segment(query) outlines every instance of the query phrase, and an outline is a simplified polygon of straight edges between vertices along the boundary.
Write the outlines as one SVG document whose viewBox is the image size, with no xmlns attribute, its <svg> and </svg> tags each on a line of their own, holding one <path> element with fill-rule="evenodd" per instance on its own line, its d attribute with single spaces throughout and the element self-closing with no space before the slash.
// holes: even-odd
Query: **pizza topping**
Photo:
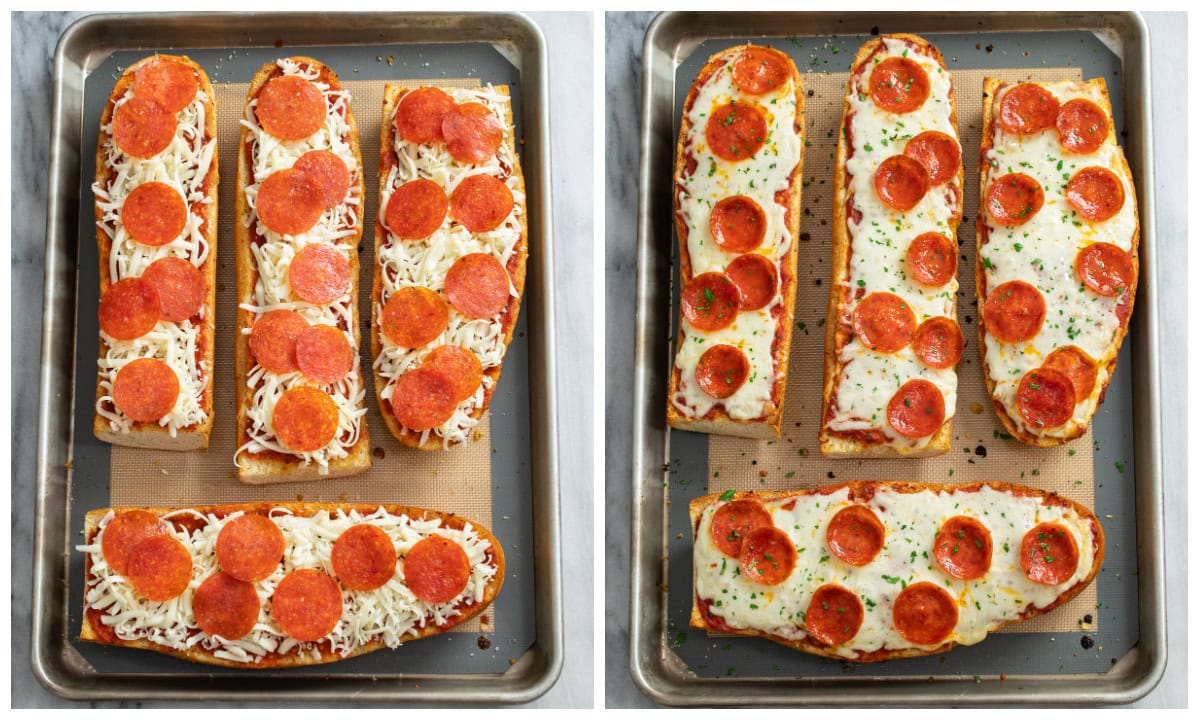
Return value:
<svg viewBox="0 0 1200 720">
<path fill-rule="evenodd" d="M 126 558 L 126 577 L 135 591 L 148 600 L 155 602 L 164 602 L 180 595 L 189 587 L 192 574 L 192 558 L 187 548 L 173 536 L 164 533 L 151 535 L 143 539 L 130 549 Z"/>
<path fill-rule="evenodd" d="M 295 236 L 306 232 L 315 226 L 320 219 L 325 207 L 322 191 L 311 176 L 293 168 L 278 171 L 270 175 L 260 184 L 256 200 L 256 209 L 259 219 L 267 229 L 279 234 Z"/>
<path fill-rule="evenodd" d="M 155 535 L 168 534 L 168 526 L 156 515 L 140 508 L 117 513 L 106 525 L 100 538 L 102 553 L 105 561 L 115 572 L 124 575 L 128 572 L 128 557 L 131 549 L 145 539 Z"/>
<path fill-rule="evenodd" d="M 927 73 L 915 60 L 905 57 L 889 57 L 874 65 L 869 79 L 870 97 L 877 107 L 886 112 L 897 114 L 905 114 L 920 108 L 929 97 L 931 89 L 930 81 Z"/>
<path fill-rule="evenodd" d="M 740 307 L 740 294 L 737 288 L 724 273 L 711 272 L 696 276 L 685 286 L 681 294 L 681 304 L 684 317 L 697 330 L 711 332 L 730 326 L 736 318 Z"/>
<path fill-rule="evenodd" d="M 915 315 L 909 304 L 902 298 L 894 294 L 885 292 L 876 292 L 865 297 L 857 305 L 853 313 L 853 327 L 855 333 L 864 346 L 881 353 L 895 353 L 908 346 L 913 340 L 917 325 Z"/>
<path fill-rule="evenodd" d="M 1061 106 L 1057 116 L 1056 123 L 1059 133 L 1059 142 L 1063 149 L 1078 154 L 1090 154 L 1096 152 L 1108 137 L 1109 129 L 1108 118 L 1104 110 L 1088 99 L 1078 98 L 1069 101 Z"/>
<path fill-rule="evenodd" d="M 1010 173 L 994 180 L 988 187 L 986 205 L 988 213 L 995 223 L 1003 227 L 1015 227 L 1025 223 L 1038 213 L 1044 202 L 1044 195 L 1041 183 L 1024 173 Z"/>
<path fill-rule="evenodd" d="M 937 369 L 951 368 L 956 365 L 961 358 L 964 346 L 964 336 L 957 322 L 949 317 L 935 316 L 926 320 L 918 327 L 913 343 L 913 350 L 920 361 L 929 367 Z"/>
<path fill-rule="evenodd" d="M 1033 582 L 1048 585 L 1060 585 L 1075 576 L 1079 560 L 1079 551 L 1073 534 L 1065 527 L 1057 523 L 1043 522 L 1026 533 L 1021 543 L 1020 556 L 1021 567 L 1027 577 Z"/>
<path fill-rule="evenodd" d="M 755 528 L 746 534 L 742 543 L 739 559 L 740 567 L 746 578 L 753 582 L 770 586 L 780 584 L 790 576 L 796 564 L 796 551 L 790 537 L 783 531 L 773 526 Z"/>
<path fill-rule="evenodd" d="M 1078 171 L 1072 176 L 1065 189 L 1065 200 L 1083 217 L 1092 222 L 1102 222 L 1111 218 L 1121 209 L 1125 201 L 1124 185 L 1115 173 L 1105 167 L 1089 166 Z"/>
<path fill-rule="evenodd" d="M 1074 390 L 1074 396 L 1078 402 L 1090 397 L 1094 388 L 1098 373 L 1098 363 L 1075 345 L 1059 347 L 1049 355 L 1043 363 L 1042 368 L 1059 371 L 1069 379 Z"/>
<path fill-rule="evenodd" d="M 930 287 L 942 287 L 955 277 L 957 270 L 957 244 L 951 239 L 940 232 L 925 232 L 913 239 L 908 248 L 906 255 L 906 261 L 910 276 L 923 285 Z"/>
<path fill-rule="evenodd" d="M 499 119 L 483 103 L 469 102 L 458 105 L 447 113 L 443 119 L 442 128 L 448 151 L 455 160 L 465 163 L 482 164 L 495 156 L 503 141 L 504 135 L 504 127 Z"/>
<path fill-rule="evenodd" d="M 751 47 L 742 52 L 732 64 L 732 82 L 745 94 L 759 95 L 773 92 L 785 86 L 790 78 L 791 72 L 787 62 L 778 51 L 760 47 Z"/>
<path fill-rule="evenodd" d="M 258 95 L 256 115 L 263 130 L 274 137 L 284 140 L 302 140 L 310 137 L 325 125 L 327 111 L 324 96 L 315 84 L 297 75 L 280 75 L 268 81 Z"/>
<path fill-rule="evenodd" d="M 1060 371 L 1044 367 L 1027 372 L 1021 379 L 1016 394 L 1016 405 L 1021 416 L 1030 427 L 1037 429 L 1052 428 L 1064 425 L 1073 415 L 1077 400 L 1071 379 Z"/>
<path fill-rule="evenodd" d="M 449 200 L 441 186 L 434 181 L 422 178 L 410 181 L 396 188 L 392 193 L 387 203 L 384 222 L 388 230 L 398 238 L 408 240 L 421 240 L 430 236 L 442 226 L 449 208 Z"/>
<path fill-rule="evenodd" d="M 469 253 L 458 258 L 445 274 L 445 291 L 450 304 L 458 311 L 468 317 L 478 319 L 492 318 L 503 312 L 508 305 L 510 296 L 510 278 L 504 267 L 492 255 L 485 253 Z"/>
<path fill-rule="evenodd" d="M 338 407 L 331 397 L 323 391 L 309 386 L 297 386 L 284 393 L 276 403 L 272 418 L 272 423 L 275 435 L 284 446 L 295 452 L 313 452 L 327 446 L 337 434 L 339 419 Z"/>
<path fill-rule="evenodd" d="M 404 557 L 403 566 L 404 579 L 409 588 L 420 600 L 433 604 L 450 602 L 466 588 L 469 579 L 470 565 L 467 555 L 459 544 L 448 538 L 437 535 L 432 535 L 415 544 Z"/>
<path fill-rule="evenodd" d="M 398 290 L 389 297 L 382 310 L 381 319 L 382 334 L 394 344 L 401 347 L 414 348 L 424 346 L 441 336 L 449 323 L 449 311 L 446 303 L 439 295 L 425 287 L 405 287 Z"/>
<path fill-rule="evenodd" d="M 907 587 L 897 596 L 893 608 L 893 623 L 896 629 L 904 639 L 918 645 L 938 645 L 947 640 L 958 622 L 958 609 L 954 600 L 946 590 L 930 582 L 921 582 Z"/>
<path fill-rule="evenodd" d="M 350 170 L 342 159 L 329 150 L 312 150 L 299 157 L 291 168 L 307 176 L 320 192 L 322 209 L 329 209 L 341 204 L 346 198 L 351 186 L 351 177 Z"/>
<path fill-rule="evenodd" d="M 313 325 L 304 329 L 296 338 L 295 353 L 298 368 L 306 377 L 322 385 L 332 384 L 342 379 L 353 369 L 354 351 L 344 332 L 337 328 L 329 325 Z"/>
<path fill-rule="evenodd" d="M 216 559 L 222 570 L 233 578 L 250 583 L 261 581 L 273 574 L 281 561 L 286 548 L 285 539 L 280 528 L 267 516 L 249 513 L 235 517 L 222 527 L 216 539 L 215 550 Z"/>
<path fill-rule="evenodd" d="M 776 296 L 778 281 L 776 267 L 772 261 L 760 254 L 750 253 L 737 257 L 726 269 L 725 274 L 736 287 L 740 295 L 739 310 L 754 311 L 767 306 Z"/>
<path fill-rule="evenodd" d="M 831 553 L 848 564 L 858 567 L 866 566 L 872 561 L 884 546 L 885 528 L 873 511 L 864 505 L 854 504 L 841 509 L 830 521 L 826 533 L 826 542 Z"/>
<path fill-rule="evenodd" d="M 391 540 L 383 530 L 373 525 L 359 524 L 351 527 L 339 535 L 333 546 L 331 560 L 335 576 L 345 589 L 360 591 L 369 591 L 383 586 L 395 575 L 397 556 L 395 548 Z"/>
<path fill-rule="evenodd" d="M 478 174 L 466 177 L 456 186 L 449 199 L 449 216 L 461 224 L 473 233 L 489 232 L 499 227 L 510 214 L 514 206 L 514 199 L 511 191 L 504 181 L 491 175 Z"/>
<path fill-rule="evenodd" d="M 289 574 L 278 584 L 271 599 L 271 618 L 283 633 L 297 641 L 306 642 L 318 640 L 330 634 L 340 621 L 343 611 L 341 592 L 336 582 L 322 571 L 314 569 L 300 569 Z"/>
<path fill-rule="evenodd" d="M 142 63 L 134 73 L 132 87 L 135 96 L 156 102 L 170 113 L 175 113 L 187 107 L 195 98 L 200 85 L 198 76 L 191 66 L 178 59 L 166 56 L 158 56 Z"/>
<path fill-rule="evenodd" d="M 712 112 L 705 128 L 705 137 L 710 151 L 718 158 L 731 162 L 737 162 L 751 158 L 762 148 L 766 141 L 768 123 L 764 111 L 755 104 L 732 101 L 715 108 Z"/>
<path fill-rule="evenodd" d="M 117 107 L 113 115 L 112 126 L 112 137 L 118 148 L 126 154 L 136 158 L 151 158 L 166 149 L 175 137 L 177 124 L 176 119 L 173 114 L 151 99 L 132 97 Z"/>
<path fill-rule="evenodd" d="M 904 155 L 914 159 L 921 163 L 927 170 L 930 185 L 936 186 L 944 184 L 957 177 L 961 162 L 961 151 L 957 141 L 946 133 L 930 130 L 921 133 L 909 140 L 904 149 Z"/>
<path fill-rule="evenodd" d="M 913 209 L 927 193 L 930 187 L 929 173 L 924 164 L 906 155 L 894 155 L 882 161 L 874 173 L 874 186 L 879 199 L 889 207 L 899 212 L 906 212 Z"/>
<path fill-rule="evenodd" d="M 737 253 L 745 253 L 757 248 L 762 244 L 767 228 L 767 218 L 761 207 L 751 198 L 742 194 L 721 199 L 712 210 L 709 220 L 710 231 L 716 244 L 728 252 Z"/>
<path fill-rule="evenodd" d="M 1021 83 L 1007 90 L 1000 101 L 999 114 L 999 123 L 1007 131 L 1022 134 L 1032 134 L 1055 126 L 1059 111 L 1059 102 L 1052 93 L 1040 86 L 1032 83 Z"/>
<path fill-rule="evenodd" d="M 448 113 L 456 107 L 455 101 L 441 89 L 432 87 L 421 87 L 407 93 L 400 101 L 396 110 L 394 123 L 398 134 L 405 141 L 418 144 L 432 143 L 444 140 L 442 129 L 444 119 Z"/>
<path fill-rule="evenodd" d="M 436 370 L 451 382 L 453 395 L 458 403 L 472 397 L 482 383 L 482 366 L 477 355 L 464 347 L 456 345 L 442 345 L 433 349 L 426 356 L 422 366 Z"/>
<path fill-rule="evenodd" d="M 1132 260 L 1129 253 L 1110 243 L 1097 242 L 1086 247 L 1077 254 L 1075 262 L 1076 272 L 1081 282 L 1094 293 L 1108 297 L 1114 297 L 1125 293 L 1133 283 L 1134 275 Z"/>
<path fill-rule="evenodd" d="M 1046 313 L 1045 299 L 1038 289 L 1026 282 L 1017 280 L 1004 283 L 992 290 L 985 301 L 983 316 L 987 332 L 999 342 L 1011 344 L 1032 340 L 1041 329 Z"/>
<path fill-rule="evenodd" d="M 176 240 L 186 228 L 188 217 L 188 207 L 182 195 L 172 186 L 162 182 L 153 181 L 140 184 L 126 197 L 121 209 L 121 222 L 129 236 L 138 244 L 154 247 L 161 246 Z"/>
<path fill-rule="evenodd" d="M 302 332 L 309 327 L 309 323 L 300 314 L 290 310 L 272 310 L 259 317 L 252 327 L 249 342 L 250 351 L 257 363 L 270 372 L 283 374 L 293 372 L 299 369 L 296 357 L 296 342 Z"/>
<path fill-rule="evenodd" d="M 814 593 L 805 613 L 805 627 L 812 639 L 821 644 L 831 646 L 844 644 L 856 636 L 862 624 L 864 611 L 862 603 L 854 593 L 842 586 L 833 584 L 826 584 L 819 587 Z"/>
<path fill-rule="evenodd" d="M 217 572 L 206 579 L 195 592 L 192 601 L 192 607 L 198 627 L 209 636 L 218 636 L 227 640 L 236 640 L 251 632 L 258 620 L 261 608 L 260 600 L 253 585 L 222 572 Z"/>
<path fill-rule="evenodd" d="M 393 388 L 391 402 L 394 417 L 405 428 L 416 431 L 429 430 L 440 426 L 450 420 L 459 401 L 458 396 L 462 388 L 441 368 L 423 366 L 399 376 Z"/>
<path fill-rule="evenodd" d="M 708 348 L 701 356 L 696 366 L 695 375 L 696 381 L 701 390 L 713 398 L 724 399 L 735 393 L 745 382 L 750 372 L 750 364 L 742 350 L 730 345 L 722 344 Z"/>
<path fill-rule="evenodd" d="M 137 422 L 156 422 L 171 412 L 177 402 L 180 391 L 179 379 L 174 370 L 164 362 L 153 358 L 139 358 L 128 363 L 117 372 L 112 385 L 113 401 L 119 411 L 127 417 Z"/>
<path fill-rule="evenodd" d="M 182 322 L 198 314 L 203 306 L 208 293 L 207 283 L 200 270 L 184 259 L 168 256 L 154 261 L 145 271 L 142 276 L 143 280 L 153 286 L 160 300 L 160 319 L 172 322 Z"/>
<path fill-rule="evenodd" d="M 755 529 L 774 526 L 771 517 L 761 503 L 753 499 L 740 499 L 725 503 L 718 508 L 712 518 L 710 525 L 710 537 L 719 551 L 730 557 L 738 558 L 741 554 L 744 539 Z"/>
<path fill-rule="evenodd" d="M 288 282 L 293 293 L 302 300 L 317 304 L 328 304 L 346 295 L 351 289 L 351 269 L 348 261 L 341 251 L 326 243 L 314 243 L 304 247 L 293 258 L 288 270 Z"/>
<path fill-rule="evenodd" d="M 923 379 L 913 379 L 902 385 L 889 401 L 887 408 L 887 420 L 892 429 L 903 436 L 915 439 L 931 435 L 941 427 L 945 419 L 945 402 L 942 393 L 933 383 Z"/>
<path fill-rule="evenodd" d="M 983 524 L 974 518 L 959 515 L 951 518 L 943 524 L 934 540 L 933 554 L 941 568 L 950 576 L 962 580 L 975 580 L 986 574 L 990 568 L 992 555 L 992 541 L 990 532 Z"/>
<path fill-rule="evenodd" d="M 153 284 L 141 277 L 129 277 L 115 283 L 102 295 L 99 303 L 98 316 L 100 328 L 107 335 L 117 340 L 133 340 L 139 338 L 153 330 L 161 317 L 161 303 L 158 293 Z"/>
</svg>

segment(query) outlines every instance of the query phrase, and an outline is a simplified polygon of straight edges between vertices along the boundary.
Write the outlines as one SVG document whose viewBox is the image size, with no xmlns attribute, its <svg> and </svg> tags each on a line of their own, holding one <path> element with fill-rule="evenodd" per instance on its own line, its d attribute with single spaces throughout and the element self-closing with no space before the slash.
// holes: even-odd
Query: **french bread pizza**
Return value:
<svg viewBox="0 0 1200 720">
<path fill-rule="evenodd" d="M 826 324 L 822 418 L 819 438 L 822 454 L 839 457 L 925 457 L 948 451 L 957 390 L 956 366 L 965 344 L 956 317 L 957 230 L 962 214 L 963 175 L 954 88 L 938 49 L 918 36 L 903 34 L 874 38 L 861 47 L 851 65 L 835 162 L 830 293 Z"/>
<path fill-rule="evenodd" d="M 204 70 L 185 56 L 153 55 L 130 65 L 117 81 L 101 116 L 93 189 L 99 258 L 100 293 L 98 314 L 100 339 L 93 431 L 97 439 L 117 445 L 169 450 L 207 448 L 213 419 L 213 394 L 218 175 L 215 93 Z"/>
<path fill-rule="evenodd" d="M 480 437 L 479 424 L 498 386 L 504 357 L 518 319 L 526 271 L 528 228 L 524 182 L 516 149 L 511 101 L 506 85 L 469 88 L 409 87 L 386 85 L 381 124 L 380 207 L 375 228 L 375 263 L 372 296 L 372 349 L 375 386 L 381 413 L 391 433 L 404 445 L 425 450 L 446 449 Z"/>
<path fill-rule="evenodd" d="M 801 78 L 791 58 L 777 49 L 743 44 L 712 55 L 700 71 L 683 104 L 674 175 L 674 209 L 680 256 L 681 315 L 666 410 L 668 424 L 678 429 L 755 438 L 778 437 L 785 398 L 794 309 L 804 137 L 804 94 Z"/>
<path fill-rule="evenodd" d="M 1112 378 L 1135 298 L 1139 266 L 1139 226 L 1136 192 L 1129 167 L 1117 141 L 1111 106 L 1103 79 L 1046 83 L 1006 82 L 987 77 L 984 86 L 984 120 L 980 167 L 981 210 L 977 220 L 976 290 L 982 318 L 979 340 L 988 390 L 999 418 L 1009 433 L 1026 444 L 1047 447 L 1061 444 L 1085 434 Z"/>
<path fill-rule="evenodd" d="M 357 126 L 349 95 L 331 69 L 311 57 L 289 57 L 265 64 L 250 83 L 242 121 L 238 157 L 235 233 L 238 302 L 236 346 L 238 425 L 238 449 L 235 456 L 239 480 L 246 483 L 268 483 L 338 477 L 362 472 L 370 467 L 364 384 L 359 365 L 358 250 L 364 222 L 364 181 Z"/>
<path fill-rule="evenodd" d="M 298 503 L 253 503 L 191 508 L 103 508 L 86 513 L 84 529 L 86 580 L 81 640 L 109 645 L 150 650 L 205 664 L 256 669 L 301 666 L 332 662 L 450 630 L 483 611 L 493 601 L 504 580 L 504 556 L 499 542 L 488 530 L 455 515 L 397 505 Z"/>
<path fill-rule="evenodd" d="M 1105 540 L 1099 521 L 1088 509 L 1056 495 L 1017 485 L 992 482 L 953 486 L 906 482 L 852 482 L 812 489 L 783 492 L 730 492 L 693 499 L 689 507 L 694 531 L 694 593 L 691 626 L 712 631 L 766 638 L 805 652 L 856 663 L 927 655 L 981 642 L 990 631 L 1052 610 L 1079 594 L 1095 577 L 1104 558 Z"/>
</svg>

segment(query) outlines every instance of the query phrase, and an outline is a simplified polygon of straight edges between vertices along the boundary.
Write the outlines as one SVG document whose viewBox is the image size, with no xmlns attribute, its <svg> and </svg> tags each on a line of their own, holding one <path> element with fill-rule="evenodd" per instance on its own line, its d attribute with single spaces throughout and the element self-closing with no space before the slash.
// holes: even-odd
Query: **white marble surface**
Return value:
<svg viewBox="0 0 1200 720">
<path fill-rule="evenodd" d="M 552 199 L 556 283 L 555 288 L 559 408 L 558 419 L 563 546 L 570 549 L 593 547 L 593 398 L 570 390 L 590 386 L 594 374 L 592 225 L 594 201 L 593 174 L 593 78 L 591 55 L 594 16 L 583 13 L 530 13 L 546 37 L 549 54 Z M 52 60 L 58 37 L 81 13 L 19 13 L 12 15 L 12 98 L 20 98 L 12 115 L 13 178 L 29 179 L 12 185 L 12 357 L 39 357 L 41 344 L 42 261 L 45 241 L 46 183 L 44 177 L 48 166 Z M 116 703 L 77 703 L 50 694 L 34 679 L 30 665 L 30 590 L 36 450 L 33 446 L 14 444 L 12 470 L 12 582 L 11 703 L 13 707 L 118 707 Z M 593 703 L 593 634 L 567 632 L 565 662 L 559 681 L 530 707 L 591 707 Z M 568 624 L 593 615 L 594 600 L 591 553 L 563 552 L 562 583 Z M 37 363 L 15 363 L 12 372 L 13 403 L 11 419 L 14 427 L 32 427 L 37 413 Z M 137 703 L 138 707 L 174 707 L 169 702 Z M 208 707 L 237 707 L 229 703 L 209 703 Z"/>
<path fill-rule="evenodd" d="M 606 312 L 606 519 L 605 556 L 608 569 L 605 580 L 605 703 L 610 708 L 655 706 L 633 683 L 629 671 L 629 579 L 632 385 L 633 369 L 633 334 L 637 233 L 635 212 L 639 158 L 642 41 L 653 13 L 608 13 L 605 20 L 605 132 L 607 186 L 605 194 L 606 270 L 605 302 Z M 1181 708 L 1187 705 L 1187 622 L 1186 459 L 1182 449 L 1187 448 L 1185 373 L 1187 350 L 1184 323 L 1186 306 L 1186 155 L 1178 141 L 1186 136 L 1187 73 L 1170 71 L 1170 60 L 1187 56 L 1186 19 L 1182 13 L 1147 13 L 1146 18 L 1151 34 L 1155 152 L 1158 269 L 1155 279 L 1160 301 L 1163 396 L 1163 471 L 1166 490 L 1166 546 L 1173 549 L 1167 559 L 1168 663 L 1163 681 L 1134 708 Z"/>
</svg>

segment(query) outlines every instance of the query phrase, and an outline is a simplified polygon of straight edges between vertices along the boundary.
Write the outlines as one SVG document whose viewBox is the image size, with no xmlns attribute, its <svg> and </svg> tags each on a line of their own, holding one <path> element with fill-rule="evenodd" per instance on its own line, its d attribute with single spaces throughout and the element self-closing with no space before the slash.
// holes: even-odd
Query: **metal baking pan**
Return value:
<svg viewBox="0 0 1200 720">
<path fill-rule="evenodd" d="M 556 681 L 563 662 L 555 392 L 546 42 L 536 25 L 518 14 L 263 14 L 207 13 L 199 14 L 90 16 L 72 25 L 61 37 L 55 57 L 41 385 L 32 622 L 34 675 L 52 692 L 71 699 L 120 700 L 134 698 L 374 702 L 389 701 L 509 703 L 532 701 Z M 213 82 L 248 82 L 260 65 L 282 53 L 316 55 L 347 80 L 468 77 L 510 85 L 527 190 L 530 252 L 523 312 L 506 359 L 505 380 L 494 397 L 490 413 L 507 431 L 492 433 L 493 517 L 484 519 L 504 543 L 509 575 L 493 607 L 496 631 L 486 652 L 473 634 L 449 633 L 325 666 L 254 672 L 205 667 L 153 653 L 79 643 L 82 555 L 76 551 L 85 510 L 108 505 L 109 447 L 91 438 L 90 400 L 94 391 L 96 264 L 90 183 L 98 117 L 120 67 L 155 50 L 185 51 L 205 68 Z M 379 201 L 368 191 L 368 209 Z"/>
<path fill-rule="evenodd" d="M 676 705 L 754 704 L 773 705 L 951 704 L 955 705 L 1127 703 L 1148 694 L 1162 676 L 1166 657 L 1157 303 L 1154 281 L 1156 267 L 1148 30 L 1135 13 L 773 13 L 669 13 L 658 16 L 648 29 L 644 45 L 636 332 L 631 594 L 631 669 L 634 680 L 653 700 Z M 1130 334 L 1093 430 L 1104 446 L 1094 456 L 1097 514 L 1104 517 L 1109 550 L 1099 582 L 1102 623 L 1094 638 L 1104 652 L 1080 652 L 1079 633 L 996 633 L 980 644 L 933 656 L 858 666 L 812 657 L 757 638 L 719 638 L 719 643 L 688 627 L 692 588 L 689 500 L 706 492 L 708 435 L 669 430 L 664 422 L 678 276 L 672 200 L 673 155 L 682 98 L 707 57 L 720 49 L 751 40 L 770 43 L 792 55 L 803 70 L 847 70 L 853 53 L 838 55 L 838 48 L 856 48 L 874 33 L 919 33 L 939 47 L 950 68 L 1080 66 L 1086 78 L 1103 74 L 1109 85 L 1118 130 L 1134 175 L 1140 202 L 1142 279 Z M 812 455 L 796 459 L 796 470 L 824 473 L 827 463 Z M 845 467 L 838 480 L 859 479 Z M 961 234 L 973 238 L 974 228 L 965 222 Z"/>
</svg>

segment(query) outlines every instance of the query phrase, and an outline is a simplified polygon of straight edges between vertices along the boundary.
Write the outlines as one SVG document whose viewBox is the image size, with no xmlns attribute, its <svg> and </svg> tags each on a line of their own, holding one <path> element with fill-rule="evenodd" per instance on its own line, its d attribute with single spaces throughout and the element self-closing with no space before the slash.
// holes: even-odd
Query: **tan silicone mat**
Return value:
<svg viewBox="0 0 1200 720">
<path fill-rule="evenodd" d="M 922 459 L 831 460 L 821 456 L 817 439 L 822 397 L 824 337 L 830 275 L 833 165 L 848 73 L 805 74 L 807 137 L 795 320 L 781 438 L 769 442 L 713 435 L 709 444 L 709 492 L 718 493 L 731 488 L 777 490 L 807 488 L 853 480 L 899 480 L 939 483 L 960 483 L 989 480 L 1017 483 L 1057 493 L 1090 508 L 1095 506 L 1091 431 L 1064 446 L 1046 449 L 1030 447 L 1009 438 L 990 405 L 981 367 L 977 331 L 979 319 L 975 298 L 975 215 L 978 205 L 978 166 L 982 121 L 982 82 L 988 76 L 1004 79 L 1046 81 L 1082 78 L 1079 68 L 1048 68 L 1032 70 L 952 70 L 964 167 L 964 217 L 959 229 L 958 318 L 967 343 L 958 370 L 958 400 L 952 426 L 952 448 L 945 456 Z M 1061 632 L 1079 629 L 1083 617 L 1096 608 L 1096 586 L 1094 582 L 1065 607 L 1007 628 L 1009 632 Z"/>
</svg>

